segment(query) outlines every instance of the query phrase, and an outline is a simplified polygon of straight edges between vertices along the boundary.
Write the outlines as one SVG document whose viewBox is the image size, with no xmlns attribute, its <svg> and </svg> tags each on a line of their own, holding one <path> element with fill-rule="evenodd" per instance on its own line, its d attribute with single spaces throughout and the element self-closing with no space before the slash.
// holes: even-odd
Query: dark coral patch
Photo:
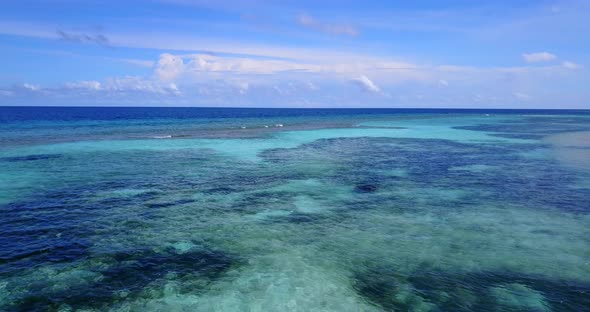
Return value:
<svg viewBox="0 0 590 312">
<path fill-rule="evenodd" d="M 183 281 L 181 288 L 181 292 L 194 292 L 219 276 L 231 266 L 239 262 L 238 259 L 220 251 L 202 248 L 182 253 L 178 253 L 171 249 L 160 252 L 149 250 L 133 250 L 99 256 L 92 261 L 103 264 L 95 267 L 93 271 L 101 276 L 91 283 L 61 291 L 51 290 L 53 288 L 31 289 L 29 294 L 13 305 L 14 310 L 27 311 L 37 311 L 56 310 L 63 305 L 67 305 L 74 309 L 92 308 L 97 309 L 105 309 L 121 302 L 126 299 L 140 296 L 143 289 L 152 283 L 156 289 L 163 286 L 159 281 L 171 274 L 177 280 Z"/>
<path fill-rule="evenodd" d="M 164 202 L 150 203 L 146 204 L 147 207 L 152 208 L 165 208 L 175 206 L 188 204 L 196 202 L 194 201 L 196 200 L 188 199 L 179 199 L 181 200 L 177 200 L 169 202 Z"/>
<path fill-rule="evenodd" d="M 0 158 L 0 161 L 13 162 L 20 162 L 29 161 L 42 160 L 53 159 L 62 157 L 62 155 L 56 154 L 40 154 L 36 155 L 18 156 L 12 157 L 8 157 Z"/>
<path fill-rule="evenodd" d="M 59 263 L 70 263 L 78 260 L 88 255 L 87 250 L 90 245 L 86 240 L 68 238 L 66 239 L 54 237 L 49 238 L 45 237 L 41 237 L 33 240 L 29 239 L 26 245 L 22 244 L 20 240 L 16 237 L 11 235 L 12 241 L 2 239 L 3 249 L 0 253 L 0 274 L 12 272 L 34 266 L 42 263 L 46 264 Z"/>
<path fill-rule="evenodd" d="M 355 186 L 354 191 L 358 193 L 373 193 L 377 191 L 378 190 L 378 186 L 377 185 L 369 184 L 360 184 Z"/>
<path fill-rule="evenodd" d="M 491 290 L 495 287 L 505 287 L 506 285 L 517 284 L 542 295 L 547 308 L 556 311 L 582 311 L 590 305 L 590 284 L 573 281 L 550 279 L 546 277 L 507 271 L 493 271 L 472 273 L 446 272 L 435 270 L 418 270 L 409 275 L 401 275 L 394 270 L 383 266 L 368 267 L 354 275 L 353 285 L 357 292 L 371 302 L 387 310 L 406 311 L 424 303 L 435 306 L 439 311 L 501 311 L 513 309 L 499 301 Z"/>
<path fill-rule="evenodd" d="M 215 188 L 207 189 L 205 192 L 205 193 L 210 194 L 218 194 L 225 195 L 233 193 L 238 191 L 238 190 L 228 187 L 217 187 Z"/>
</svg>

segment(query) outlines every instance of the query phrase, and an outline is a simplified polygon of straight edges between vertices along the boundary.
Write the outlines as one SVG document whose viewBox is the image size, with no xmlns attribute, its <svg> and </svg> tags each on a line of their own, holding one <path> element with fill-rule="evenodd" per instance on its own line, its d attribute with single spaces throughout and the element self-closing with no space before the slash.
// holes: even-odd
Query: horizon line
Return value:
<svg viewBox="0 0 590 312">
<path fill-rule="evenodd" d="M 406 109 L 421 110 L 479 110 L 483 111 L 488 110 L 516 111 L 520 110 L 559 111 L 573 110 L 578 111 L 590 111 L 590 108 L 492 108 L 475 108 L 463 107 L 459 108 L 447 107 L 253 107 L 238 107 L 224 106 L 220 107 L 210 106 L 108 106 L 87 106 L 83 105 L 81 106 L 41 105 L 0 105 L 0 108 L 81 108 L 175 108 L 210 109 L 258 109 L 279 110 L 283 109 L 316 110 L 360 110 L 364 109 L 381 110 Z"/>
</svg>

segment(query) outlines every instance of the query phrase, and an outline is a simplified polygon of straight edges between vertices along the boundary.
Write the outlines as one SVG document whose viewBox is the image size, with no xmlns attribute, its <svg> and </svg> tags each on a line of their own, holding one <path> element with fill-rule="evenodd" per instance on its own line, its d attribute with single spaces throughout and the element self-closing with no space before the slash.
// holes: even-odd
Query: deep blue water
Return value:
<svg viewBox="0 0 590 312">
<path fill-rule="evenodd" d="M 584 311 L 590 307 L 590 115 L 589 111 L 521 110 L 305 109 L 128 108 L 0 108 L 0 310 L 15 311 L 78 310 L 153 311 Z"/>
<path fill-rule="evenodd" d="M 477 114 L 481 113 L 498 114 L 549 114 L 553 115 L 580 114 L 590 114 L 587 110 L 550 110 L 546 109 L 536 110 L 519 109 L 515 110 L 497 109 L 415 109 L 408 108 L 384 109 L 311 109 L 283 108 L 279 109 L 267 108 L 191 108 L 169 107 L 12 107 L 0 106 L 0 122 L 17 122 L 39 120 L 50 120 L 69 121 L 92 120 L 164 119 L 221 118 L 253 118 L 276 117 L 316 117 L 368 115 L 376 115 L 391 114 L 402 115 L 425 114 Z"/>
</svg>

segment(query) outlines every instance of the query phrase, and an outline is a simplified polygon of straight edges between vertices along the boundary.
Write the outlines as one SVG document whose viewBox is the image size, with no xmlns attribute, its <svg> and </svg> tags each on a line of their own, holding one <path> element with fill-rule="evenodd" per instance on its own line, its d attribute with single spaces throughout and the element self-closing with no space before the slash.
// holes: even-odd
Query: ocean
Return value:
<svg viewBox="0 0 590 312">
<path fill-rule="evenodd" d="M 0 311 L 505 311 L 590 311 L 590 111 L 550 110 L 343 109 L 141 108 L 0 107 Z"/>
</svg>

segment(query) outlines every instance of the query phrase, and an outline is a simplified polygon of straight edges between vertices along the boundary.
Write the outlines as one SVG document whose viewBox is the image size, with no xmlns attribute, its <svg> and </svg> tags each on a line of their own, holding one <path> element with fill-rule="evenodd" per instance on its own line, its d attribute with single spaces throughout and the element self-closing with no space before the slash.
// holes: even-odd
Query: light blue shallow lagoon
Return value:
<svg viewBox="0 0 590 312">
<path fill-rule="evenodd" d="M 590 111 L 408 110 L 345 110 L 150 108 L 0 108 L 0 311 L 590 311 Z"/>
</svg>

